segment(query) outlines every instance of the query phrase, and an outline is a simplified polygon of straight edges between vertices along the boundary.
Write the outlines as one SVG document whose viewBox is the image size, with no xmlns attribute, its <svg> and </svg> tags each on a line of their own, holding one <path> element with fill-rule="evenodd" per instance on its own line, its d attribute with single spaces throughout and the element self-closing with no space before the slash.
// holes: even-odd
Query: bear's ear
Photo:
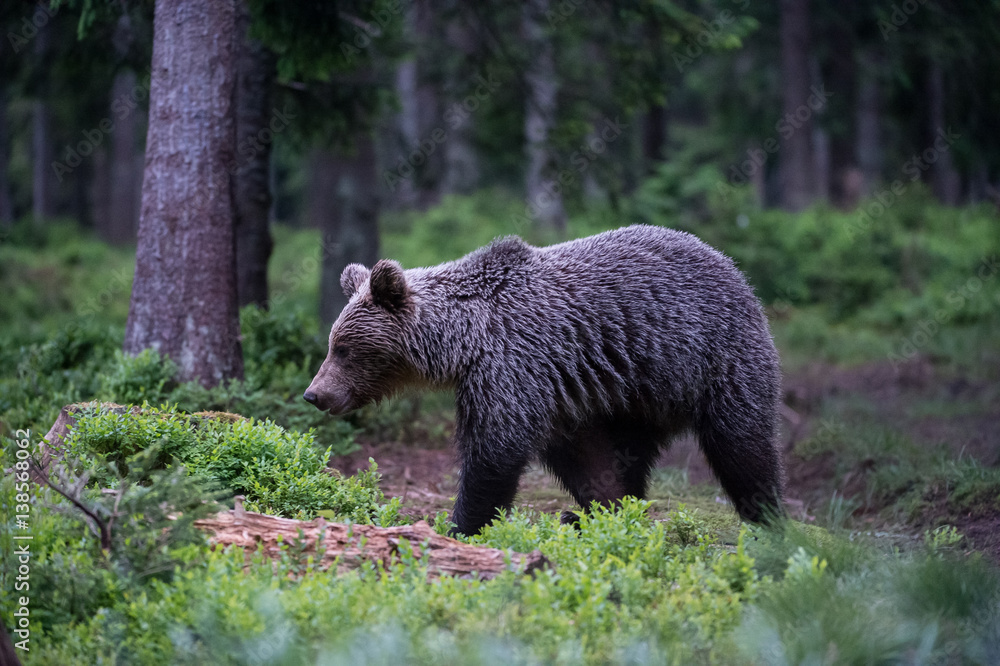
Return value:
<svg viewBox="0 0 1000 666">
<path fill-rule="evenodd" d="M 371 270 L 370 279 L 370 289 L 373 302 L 378 306 L 392 312 L 402 309 L 408 301 L 408 288 L 403 270 L 399 263 L 386 259 L 378 261 Z"/>
<path fill-rule="evenodd" d="M 352 263 L 345 267 L 340 278 L 340 283 L 343 291 L 349 300 L 354 295 L 369 276 L 369 270 L 360 264 Z"/>
</svg>

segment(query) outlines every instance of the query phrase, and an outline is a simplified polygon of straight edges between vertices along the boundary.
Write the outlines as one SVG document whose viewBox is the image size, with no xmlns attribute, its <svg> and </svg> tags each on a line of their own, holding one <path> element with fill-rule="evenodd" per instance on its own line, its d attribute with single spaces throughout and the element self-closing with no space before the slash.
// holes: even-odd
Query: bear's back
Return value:
<svg viewBox="0 0 1000 666">
<path fill-rule="evenodd" d="M 676 271 L 716 272 L 718 278 L 734 278 L 743 283 L 743 278 L 729 259 L 691 234 L 671 229 L 644 225 L 634 225 L 539 249 L 540 258 L 557 270 L 564 268 L 572 270 L 574 266 L 625 272 L 616 276 L 622 279 L 651 272 L 662 272 L 664 278 Z"/>
<path fill-rule="evenodd" d="M 632 226 L 548 247 L 532 248 L 518 239 L 506 239 L 478 252 L 475 265 L 493 264 L 489 282 L 496 288 L 481 303 L 486 339 L 474 341 L 498 355 L 490 365 L 493 370 L 506 364 L 535 386 L 555 386 L 562 397 L 557 402 L 579 411 L 594 397 L 607 408 L 625 403 L 637 388 L 644 394 L 642 402 L 684 402 L 693 399 L 721 368 L 731 365 L 738 350 L 774 349 L 763 313 L 747 282 L 731 260 L 690 234 L 656 227 Z"/>
</svg>

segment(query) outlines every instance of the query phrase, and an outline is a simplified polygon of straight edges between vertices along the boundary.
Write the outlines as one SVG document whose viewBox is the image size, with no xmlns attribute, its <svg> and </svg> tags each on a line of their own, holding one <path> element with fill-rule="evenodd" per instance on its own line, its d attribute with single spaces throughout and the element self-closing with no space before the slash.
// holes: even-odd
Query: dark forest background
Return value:
<svg viewBox="0 0 1000 666">
<path fill-rule="evenodd" d="M 316 228 L 322 231 L 322 320 L 330 323 L 344 302 L 335 283 L 343 264 L 379 257 L 379 230 L 399 225 L 397 212 L 430 210 L 451 196 L 491 192 L 504 220 L 499 233 L 549 232 L 565 237 L 568 217 L 601 209 L 630 223 L 638 207 L 647 220 L 698 230 L 721 222 L 712 198 L 750 191 L 750 206 L 797 211 L 819 204 L 865 217 L 918 184 L 947 206 L 1000 201 L 1000 149 L 996 121 L 1000 100 L 998 4 L 966 1 L 846 2 L 605 2 L 533 0 L 527 3 L 405 2 L 292 4 L 247 0 L 223 28 L 237 32 L 228 67 L 233 73 L 231 212 L 237 241 L 239 303 L 267 304 L 271 224 Z M 77 1 L 52 3 L 7 2 L 0 11 L 0 228 L 68 219 L 111 245 L 134 245 L 140 217 L 154 36 L 153 3 Z M 210 186 L 202 174 L 171 175 L 191 191 Z M 198 72 L 175 72 L 194 86 Z"/>
<path fill-rule="evenodd" d="M 608 664 L 1000 663 L 1000 52 L 1000 0 L 778 0 L 399 0 L 316 2 L 280 0 L 4 0 L 0 5 L 0 533 L 0 618 L 0 662 L 37 664 L 562 663 Z M 327 352 L 327 333 L 346 301 L 338 283 L 344 265 L 390 257 L 411 268 L 455 259 L 503 235 L 517 234 L 540 246 L 634 223 L 691 231 L 735 260 L 763 302 L 782 361 L 781 444 L 787 471 L 786 525 L 773 531 L 740 524 L 693 439 L 681 437 L 658 460 L 646 498 L 582 516 L 579 530 L 559 524 L 574 500 L 537 466 L 526 473 L 513 509 L 466 544 L 545 555 L 551 566 L 526 575 L 512 569 L 489 581 L 436 573 L 416 545 L 399 538 L 389 558 L 348 571 L 321 567 L 325 544 L 304 542 L 295 522 L 267 556 L 210 545 L 195 518 L 241 513 L 407 529 L 425 518 L 439 536 L 447 533 L 459 476 L 453 451 L 454 399 L 449 392 L 408 394 L 335 418 L 301 399 Z M 30 566 L 14 554 L 30 540 Z"/>
</svg>

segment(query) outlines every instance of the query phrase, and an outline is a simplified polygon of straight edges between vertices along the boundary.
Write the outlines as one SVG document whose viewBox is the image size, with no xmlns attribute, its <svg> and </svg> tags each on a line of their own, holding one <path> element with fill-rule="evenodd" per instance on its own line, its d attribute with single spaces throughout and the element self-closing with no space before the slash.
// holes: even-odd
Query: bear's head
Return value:
<svg viewBox="0 0 1000 666">
<path fill-rule="evenodd" d="M 399 264 L 390 260 L 379 260 L 370 271 L 360 264 L 352 264 L 346 267 L 341 276 L 341 286 L 350 300 L 330 330 L 328 355 L 302 398 L 321 409 L 335 415 L 348 412 L 392 394 L 401 387 L 413 370 L 407 359 L 405 343 L 405 326 L 413 311 L 412 297 L 403 270 Z"/>
</svg>

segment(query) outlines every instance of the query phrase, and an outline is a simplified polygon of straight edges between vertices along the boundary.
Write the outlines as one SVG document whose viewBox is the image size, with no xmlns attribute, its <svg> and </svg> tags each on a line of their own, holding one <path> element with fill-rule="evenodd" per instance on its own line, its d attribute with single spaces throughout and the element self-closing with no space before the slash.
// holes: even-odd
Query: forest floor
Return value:
<svg viewBox="0 0 1000 666">
<path fill-rule="evenodd" d="M 784 384 L 787 408 L 781 422 L 788 480 L 785 504 L 794 519 L 829 526 L 834 508 L 841 509 L 841 526 L 905 543 L 919 543 L 924 531 L 947 523 L 965 535 L 963 547 L 983 551 L 1000 563 L 1000 511 L 995 503 L 957 511 L 946 487 L 933 487 L 919 494 L 917 505 L 893 506 L 894 498 L 873 497 L 873 481 L 880 467 L 899 464 L 901 458 L 928 460 L 971 459 L 988 469 L 1000 465 L 1000 388 L 995 383 L 956 376 L 919 359 L 896 368 L 885 362 L 849 367 L 814 364 L 786 373 Z M 406 442 L 362 442 L 359 450 L 331 461 L 345 475 L 367 467 L 369 456 L 378 463 L 384 495 L 403 499 L 404 513 L 420 517 L 451 509 L 458 479 L 457 456 L 447 437 L 418 437 Z M 690 508 L 731 517 L 726 501 L 693 437 L 683 437 L 661 454 L 648 494 L 655 515 L 684 503 Z M 515 506 L 548 513 L 577 508 L 573 500 L 548 473 L 534 464 L 524 476 Z"/>
</svg>

